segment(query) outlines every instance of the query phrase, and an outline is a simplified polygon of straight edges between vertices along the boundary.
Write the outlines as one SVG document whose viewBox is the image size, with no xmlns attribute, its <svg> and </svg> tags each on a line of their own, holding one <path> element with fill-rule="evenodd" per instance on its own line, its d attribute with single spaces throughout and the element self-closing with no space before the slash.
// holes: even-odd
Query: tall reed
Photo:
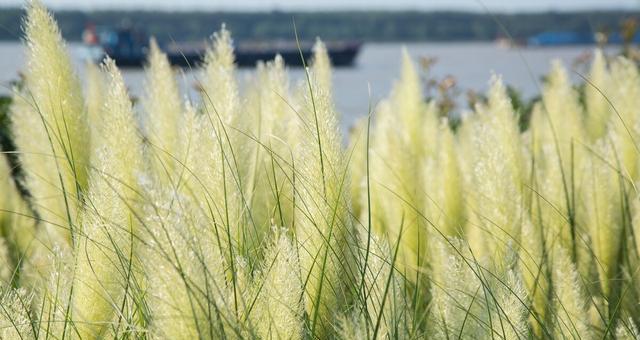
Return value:
<svg viewBox="0 0 640 340">
<path fill-rule="evenodd" d="M 184 100 L 167 56 L 151 40 L 142 101 L 133 102 L 114 60 L 88 66 L 84 94 L 55 22 L 39 1 L 28 4 L 25 25 L 27 57 L 24 85 L 15 87 L 10 113 L 12 133 L 18 153 L 24 180 L 6 159 L 0 159 L 0 337 L 10 339 L 97 338 L 208 339 L 414 339 L 424 338 L 533 339 L 580 338 L 633 339 L 638 337 L 640 285 L 638 280 L 640 208 L 637 189 L 639 123 L 635 113 L 640 86 L 637 66 L 630 60 L 596 51 L 591 68 L 577 85 L 560 62 L 553 63 L 526 131 L 520 131 L 520 113 L 498 75 L 491 78 L 488 92 L 454 128 L 435 103 L 425 98 L 420 75 L 407 50 L 402 51 L 400 76 L 387 98 L 370 107 L 370 114 L 357 124 L 345 146 L 334 101 L 333 73 L 327 48 L 319 39 L 300 83 L 291 81 L 282 57 L 259 63 L 247 88 L 239 88 L 231 33 L 223 26 L 211 39 L 201 69 L 194 74 L 199 96 Z"/>
</svg>

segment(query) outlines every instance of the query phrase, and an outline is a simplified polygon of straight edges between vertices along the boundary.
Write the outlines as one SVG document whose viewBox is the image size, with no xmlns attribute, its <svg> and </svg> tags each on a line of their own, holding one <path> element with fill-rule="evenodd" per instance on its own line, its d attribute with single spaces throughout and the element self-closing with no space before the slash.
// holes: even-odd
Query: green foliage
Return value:
<svg viewBox="0 0 640 340">
<path fill-rule="evenodd" d="M 11 102 L 11 97 L 0 97 L 0 134 L 3 140 L 9 136 L 9 122 L 8 113 Z"/>
<path fill-rule="evenodd" d="M 427 12 L 413 11 L 368 11 L 294 12 L 282 11 L 260 12 L 188 12 L 172 13 L 157 11 L 128 11 L 108 10 L 85 12 L 68 10 L 55 12 L 66 40 L 79 41 L 87 22 L 103 25 L 113 25 L 125 22 L 137 25 L 162 41 L 175 41 L 205 39 L 224 22 L 238 40 L 292 39 L 294 35 L 291 23 L 294 18 L 298 31 L 309 37 L 320 36 L 327 40 L 344 39 L 358 39 L 370 41 L 489 41 L 506 34 L 498 23 L 502 24 L 516 40 L 523 40 L 533 35 L 547 31 L 574 31 L 582 33 L 592 33 L 598 31 L 619 32 L 625 19 L 637 17 L 638 13 L 631 11 L 603 11 L 526 13 L 522 14 L 494 13 L 495 16 L 483 13 L 444 11 Z M 23 13 L 20 9 L 0 8 L 0 40 L 17 40 L 20 36 L 20 19 Z"/>
</svg>

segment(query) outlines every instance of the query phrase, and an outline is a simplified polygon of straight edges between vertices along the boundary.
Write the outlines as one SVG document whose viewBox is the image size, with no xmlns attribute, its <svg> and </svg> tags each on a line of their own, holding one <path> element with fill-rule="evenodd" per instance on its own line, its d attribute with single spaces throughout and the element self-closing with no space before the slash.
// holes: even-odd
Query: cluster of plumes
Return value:
<svg viewBox="0 0 640 340">
<path fill-rule="evenodd" d="M 87 65 L 85 91 L 75 73 L 55 22 L 39 1 L 29 3 L 25 24 L 28 63 L 23 85 L 15 88 L 11 110 L 12 129 L 25 178 L 14 177 L 5 156 L 0 159 L 1 186 L 0 289 L 2 338 L 144 338 L 169 339 L 218 338 L 301 338 L 309 334 L 321 337 L 336 335 L 338 321 L 353 299 L 348 280 L 358 276 L 352 247 L 353 221 L 349 213 L 348 172 L 331 91 L 331 66 L 325 47 L 318 41 L 306 81 L 292 88 L 282 58 L 257 65 L 256 82 L 242 94 L 238 89 L 231 36 L 224 27 L 214 35 L 197 77 L 200 98 L 189 100 L 181 97 L 169 60 L 152 40 L 146 67 L 145 96 L 134 106 L 115 62 L 107 58 L 100 66 Z M 29 195 L 21 196 L 15 182 L 21 180 Z"/>
<path fill-rule="evenodd" d="M 439 121 L 437 109 L 423 98 L 418 75 L 405 52 L 401 76 L 388 99 L 381 101 L 371 118 L 356 126 L 349 144 L 354 156 L 350 165 L 352 209 L 360 224 L 387 240 L 393 265 L 391 275 L 401 279 L 402 295 L 389 297 L 407 303 L 400 324 L 409 337 L 426 335 L 435 338 L 609 338 L 634 339 L 638 337 L 640 283 L 638 279 L 640 207 L 636 185 L 639 179 L 640 127 L 637 110 L 640 87 L 640 76 L 636 64 L 622 57 L 608 57 L 596 50 L 591 67 L 578 87 L 573 84 L 567 70 L 557 61 L 542 86 L 542 97 L 534 106 L 529 129 L 521 131 L 518 122 L 519 117 L 500 78 L 494 75 L 485 99 L 464 115 L 454 131 L 446 118 Z M 343 333 L 352 337 L 371 336 L 362 321 L 351 318 Z M 392 338 L 404 336 L 388 332 Z"/>
<path fill-rule="evenodd" d="M 640 76 L 635 64 L 622 58 L 609 60 L 598 51 L 582 88 L 574 88 L 563 65 L 554 64 L 527 131 L 520 131 L 515 110 L 499 77 L 492 78 L 487 96 L 454 130 L 440 117 L 437 107 L 424 99 L 419 75 L 406 51 L 403 55 L 401 76 L 393 90 L 351 133 L 349 146 L 344 146 L 333 101 L 330 60 L 322 43 L 318 41 L 304 81 L 291 86 L 282 58 L 258 64 L 252 84 L 242 92 L 238 87 L 230 34 L 224 27 L 214 35 L 196 80 L 201 93 L 196 99 L 182 99 L 169 60 L 152 40 L 147 61 L 145 96 L 134 106 L 114 61 L 87 66 L 85 91 L 76 76 L 54 20 L 37 0 L 28 6 L 25 26 L 28 62 L 23 85 L 15 88 L 11 112 L 12 130 L 24 176 L 16 176 L 5 158 L 0 158 L 0 338 L 129 338 L 184 339 L 252 338 L 269 339 L 335 338 L 353 339 L 458 338 L 500 339 L 551 338 L 638 338 L 640 283 L 637 278 L 640 248 L 640 207 L 635 185 L 640 175 L 640 122 L 635 111 L 640 105 Z"/>
</svg>

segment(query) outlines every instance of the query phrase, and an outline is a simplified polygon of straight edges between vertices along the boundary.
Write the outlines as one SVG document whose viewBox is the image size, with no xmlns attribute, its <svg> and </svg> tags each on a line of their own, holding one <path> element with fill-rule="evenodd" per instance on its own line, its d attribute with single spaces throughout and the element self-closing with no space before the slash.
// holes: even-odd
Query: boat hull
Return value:
<svg viewBox="0 0 640 340">
<path fill-rule="evenodd" d="M 238 67 L 255 67 L 258 62 L 264 62 L 275 59 L 276 55 L 280 55 L 287 66 L 294 67 L 302 67 L 304 63 L 309 64 L 313 54 L 310 48 L 302 50 L 297 49 L 279 50 L 249 50 L 237 49 L 235 52 L 235 60 Z M 337 67 L 349 67 L 354 65 L 361 46 L 360 44 L 351 44 L 338 48 L 328 48 L 328 53 L 333 65 Z M 197 67 L 203 63 L 204 51 L 181 52 L 166 53 L 170 63 L 175 66 L 186 67 Z M 108 56 L 115 61 L 118 66 L 123 67 L 142 67 L 146 62 L 146 55 L 134 56 L 126 56 L 113 53 Z"/>
</svg>

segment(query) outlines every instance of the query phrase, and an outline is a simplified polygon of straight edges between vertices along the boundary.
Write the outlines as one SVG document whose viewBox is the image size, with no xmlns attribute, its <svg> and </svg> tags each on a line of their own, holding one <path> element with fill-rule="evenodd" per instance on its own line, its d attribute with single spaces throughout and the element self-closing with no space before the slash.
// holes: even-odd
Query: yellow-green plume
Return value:
<svg viewBox="0 0 640 340">
<path fill-rule="evenodd" d="M 0 239 L 3 239 L 3 247 L 6 251 L 5 256 L 0 256 L 7 261 L 0 268 L 0 278 L 7 279 L 12 276 L 5 275 L 7 272 L 11 274 L 19 263 L 24 260 L 31 252 L 29 245 L 33 240 L 35 232 L 33 214 L 17 188 L 7 159 L 4 154 L 0 150 Z"/>
<path fill-rule="evenodd" d="M 309 89 L 305 94 L 300 125 L 305 126 L 296 147 L 297 192 L 299 196 L 296 214 L 296 233 L 302 276 L 305 290 L 304 294 L 310 329 L 314 336 L 325 337 L 332 333 L 336 312 L 345 302 L 346 285 L 353 283 L 353 263 L 354 254 L 349 242 L 353 237 L 352 224 L 349 213 L 349 185 L 346 160 L 343 153 L 336 115 L 331 96 L 316 80 L 315 64 L 311 71 Z"/>
<path fill-rule="evenodd" d="M 12 125 L 16 143 L 26 175 L 26 183 L 33 197 L 34 205 L 44 223 L 50 232 L 63 234 L 70 242 L 72 234 L 78 227 L 78 215 L 81 204 L 81 192 L 87 188 L 87 172 L 89 156 L 88 132 L 81 88 L 64 43 L 54 20 L 41 3 L 37 0 L 29 3 L 24 28 L 27 46 L 26 56 L 27 62 L 23 88 L 14 90 L 14 104 L 11 110 Z"/>
<path fill-rule="evenodd" d="M 289 82 L 282 57 L 278 56 L 272 61 L 258 64 L 255 81 L 247 96 L 243 117 L 238 124 L 245 137 L 240 146 L 250 152 L 243 152 L 245 162 L 253 167 L 248 170 L 246 178 L 247 198 L 251 203 L 251 214 L 261 240 L 272 224 L 289 227 L 293 225 L 293 174 L 292 143 L 296 130 L 297 117 L 292 108 L 293 103 L 289 91 Z"/>
<path fill-rule="evenodd" d="M 1 284 L 0 294 L 0 339 L 36 339 L 36 335 L 31 323 L 33 319 L 30 309 L 31 302 L 33 295 L 28 293 L 24 288 L 18 289 L 7 288 L 8 286 Z"/>
<path fill-rule="evenodd" d="M 588 179 L 585 183 L 584 188 L 585 219 L 591 242 L 593 260 L 597 268 L 600 286 L 605 297 L 609 298 L 619 284 L 620 248 L 623 237 L 623 212 L 622 208 L 625 186 L 620 173 L 616 171 L 616 160 L 609 158 L 605 155 L 616 155 L 610 146 L 601 143 L 596 145 L 586 164 L 585 171 Z"/>
<path fill-rule="evenodd" d="M 457 153 L 458 151 L 455 137 L 449 127 L 449 123 L 445 120 L 441 125 L 439 131 L 438 151 L 437 158 L 425 165 L 425 169 L 432 169 L 425 176 L 426 185 L 425 190 L 431 196 L 426 201 L 428 214 L 437 228 L 446 236 L 455 236 L 460 237 L 464 234 L 466 218 L 463 177 L 460 166 Z"/>
<path fill-rule="evenodd" d="M 235 316 L 234 309 L 234 293 L 228 285 L 225 273 L 227 266 L 216 242 L 215 229 L 206 220 L 199 217 L 197 205 L 193 204 L 190 198 L 174 191 L 153 187 L 147 189 L 150 199 L 144 210 L 144 228 L 140 234 L 147 241 L 140 251 L 147 281 L 146 300 L 151 316 L 149 329 L 153 339 L 189 339 L 213 336 L 217 338 L 233 337 L 234 333 L 225 334 L 228 330 L 229 323 L 233 324 Z"/>
<path fill-rule="evenodd" d="M 396 240 L 402 230 L 402 244 L 398 264 L 403 265 L 412 279 L 417 280 L 416 274 L 426 263 L 426 255 L 428 251 L 428 223 L 424 217 L 428 193 L 424 192 L 425 182 L 423 165 L 435 157 L 438 131 L 437 111 L 433 103 L 427 104 L 423 98 L 421 82 L 408 52 L 403 50 L 401 78 L 394 86 L 390 98 L 379 105 L 376 111 L 376 120 L 372 140 L 372 149 L 370 155 L 372 213 L 376 229 L 385 231 L 391 241 Z"/>
<path fill-rule="evenodd" d="M 313 58 L 312 62 L 314 71 L 314 76 L 318 88 L 327 93 L 328 96 L 332 96 L 333 92 L 332 69 L 327 49 L 324 43 L 318 38 L 313 48 Z"/>
<path fill-rule="evenodd" d="M 155 178 L 169 186 L 171 181 L 177 181 L 179 166 L 179 129 L 182 124 L 182 109 L 179 90 L 172 70 L 166 55 L 159 48 L 155 40 L 151 38 L 146 75 L 146 82 L 144 104 L 146 116 L 145 124 L 147 129 L 147 137 L 149 141 L 149 156 L 151 163 L 151 168 Z"/>
<path fill-rule="evenodd" d="M 609 125 L 609 120 L 612 112 L 610 103 L 607 100 L 607 92 L 610 87 L 610 75 L 607 66 L 607 62 L 604 53 L 600 48 L 595 51 L 588 79 L 589 80 L 585 85 L 585 91 L 586 113 L 585 126 L 590 138 L 594 141 L 604 136 L 608 129 Z"/>
<path fill-rule="evenodd" d="M 194 149 L 190 154 L 193 158 L 190 168 L 199 178 L 193 188 L 197 201 L 202 202 L 204 210 L 223 236 L 224 252 L 230 262 L 235 257 L 233 247 L 245 255 L 256 236 L 252 228 L 244 228 L 245 224 L 251 224 L 250 212 L 245 211 L 247 201 L 244 195 L 247 169 L 251 166 L 245 162 L 247 149 L 239 146 L 248 139 L 236 130 L 241 118 L 239 114 L 240 100 L 235 74 L 234 54 L 230 34 L 223 25 L 220 31 L 214 34 L 212 47 L 207 50 L 205 57 L 204 74 L 201 84 L 202 108 L 203 112 L 199 120 L 193 142 Z"/>
<path fill-rule="evenodd" d="M 614 107 L 617 113 L 611 117 L 610 129 L 612 133 L 610 136 L 616 148 L 617 157 L 620 158 L 622 174 L 630 180 L 637 181 L 639 174 L 638 167 L 640 148 L 639 150 L 640 132 L 640 121 L 637 114 L 637 108 L 640 103 L 640 76 L 636 63 L 626 58 L 620 57 L 612 62 L 611 67 L 611 81 L 615 86 L 605 91 L 612 103 L 612 110 Z"/>
<path fill-rule="evenodd" d="M 97 129 L 104 144 L 98 146 L 97 158 L 93 165 L 82 232 L 76 251 L 76 269 L 73 297 L 73 317 L 81 337 L 86 338 L 105 336 L 107 331 L 114 329 L 118 331 L 122 325 L 115 323 L 116 313 L 126 297 L 125 288 L 129 279 L 132 275 L 138 220 L 136 216 L 137 203 L 139 196 L 138 183 L 142 168 L 142 151 L 141 138 L 134 119 L 132 106 L 122 77 L 112 60 L 107 60 L 105 68 L 109 81 L 105 102 L 101 116 L 101 124 Z M 120 316 L 123 322 L 129 321 L 127 317 Z"/>
<path fill-rule="evenodd" d="M 618 324 L 616 331 L 616 338 L 620 340 L 634 340 L 640 338 L 640 332 L 634 322 L 632 318 L 630 318 L 625 322 Z"/>
<path fill-rule="evenodd" d="M 561 247 L 556 247 L 553 257 L 553 266 L 554 314 L 555 318 L 554 337 L 559 338 L 588 339 L 592 337 L 589 327 L 588 315 L 583 291 L 581 287 L 582 281 L 566 250 Z"/>
<path fill-rule="evenodd" d="M 522 223 L 527 219 L 523 194 L 523 170 L 522 147 L 519 137 L 517 124 L 511 103 L 499 78 L 493 78 L 487 106 L 478 106 L 477 111 L 478 117 L 473 127 L 472 148 L 470 148 L 472 160 L 471 165 L 472 188 L 468 189 L 469 198 L 472 204 L 469 208 L 472 220 L 469 225 L 469 240 L 476 256 L 482 261 L 492 258 L 505 256 L 510 245 L 519 242 Z"/>
<path fill-rule="evenodd" d="M 545 234 L 542 227 L 529 221 L 525 221 L 522 226 L 521 247 L 519 254 L 519 263 L 520 271 L 523 282 L 528 294 L 531 312 L 529 316 L 529 320 L 533 333 L 538 337 L 549 334 L 547 323 L 550 314 L 548 311 L 554 306 L 550 303 L 551 271 L 550 258 Z"/>
<path fill-rule="evenodd" d="M 204 105 L 205 113 L 211 117 L 210 119 L 217 124 L 219 120 L 224 124 L 232 124 L 237 113 L 237 110 L 240 103 L 237 82 L 235 76 L 235 58 L 230 33 L 223 25 L 220 31 L 214 34 L 213 39 L 213 46 L 207 50 L 205 56 L 204 75 L 201 83 L 202 99 Z"/>
<path fill-rule="evenodd" d="M 302 289 L 297 253 L 295 247 L 285 232 L 277 231 L 273 243 L 270 247 L 263 262 L 261 277 L 256 283 L 254 289 L 257 300 L 251 312 L 251 316 L 258 336 L 263 339 L 300 339 L 303 335 L 303 307 L 301 303 Z"/>
<path fill-rule="evenodd" d="M 446 241 L 440 240 L 434 241 L 434 255 L 432 292 L 434 305 L 433 320 L 433 337 L 437 339 L 464 338 L 493 338 L 514 339 L 527 338 L 528 332 L 526 321 L 527 310 L 525 303 L 527 295 L 520 278 L 510 269 L 492 271 L 487 277 L 489 270 L 475 260 L 464 241 L 453 239 Z M 506 258 L 500 258 L 499 262 L 509 262 L 510 254 Z M 502 267 L 510 267 L 509 263 Z"/>
</svg>

